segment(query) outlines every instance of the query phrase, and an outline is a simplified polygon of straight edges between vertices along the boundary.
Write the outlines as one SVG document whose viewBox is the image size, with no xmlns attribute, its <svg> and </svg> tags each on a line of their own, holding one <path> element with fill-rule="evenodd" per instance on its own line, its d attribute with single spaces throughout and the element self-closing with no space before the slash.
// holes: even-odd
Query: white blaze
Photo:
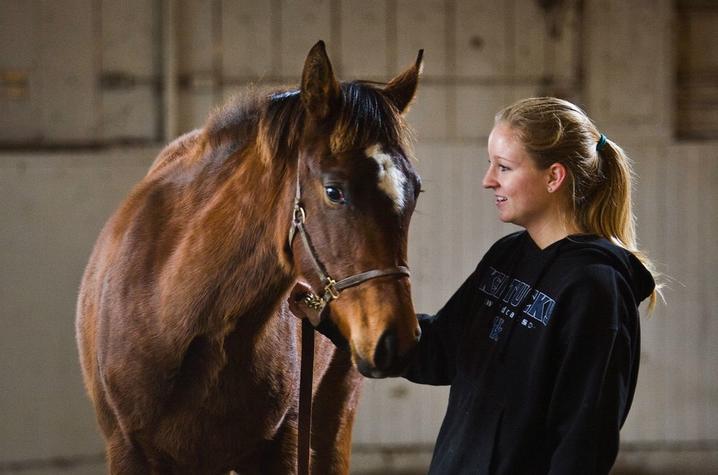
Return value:
<svg viewBox="0 0 718 475">
<path fill-rule="evenodd" d="M 378 187 L 393 201 L 395 210 L 400 213 L 405 204 L 405 199 L 404 186 L 406 179 L 404 174 L 395 164 L 391 156 L 383 152 L 379 144 L 366 148 L 366 156 L 373 159 L 379 164 Z"/>
</svg>

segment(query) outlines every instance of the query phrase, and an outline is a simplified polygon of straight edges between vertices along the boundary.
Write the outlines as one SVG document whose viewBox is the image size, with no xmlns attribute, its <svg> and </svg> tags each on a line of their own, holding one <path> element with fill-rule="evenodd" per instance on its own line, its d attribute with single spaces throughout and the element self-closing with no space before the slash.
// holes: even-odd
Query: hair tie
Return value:
<svg viewBox="0 0 718 475">
<path fill-rule="evenodd" d="M 607 139 L 605 135 L 601 133 L 600 138 L 596 146 L 596 150 L 599 152 L 603 149 L 607 142 Z"/>
</svg>

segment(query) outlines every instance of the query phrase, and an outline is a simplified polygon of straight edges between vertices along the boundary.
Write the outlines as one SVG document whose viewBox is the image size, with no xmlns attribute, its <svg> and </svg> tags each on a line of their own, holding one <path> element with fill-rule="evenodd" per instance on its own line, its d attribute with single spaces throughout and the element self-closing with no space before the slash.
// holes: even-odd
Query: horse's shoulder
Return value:
<svg viewBox="0 0 718 475">
<path fill-rule="evenodd" d="M 147 172 L 147 176 L 155 174 L 158 170 L 162 169 L 167 165 L 180 159 L 187 156 L 188 152 L 195 146 L 201 145 L 203 134 L 203 129 L 195 129 L 179 137 L 166 146 L 159 154 Z"/>
</svg>

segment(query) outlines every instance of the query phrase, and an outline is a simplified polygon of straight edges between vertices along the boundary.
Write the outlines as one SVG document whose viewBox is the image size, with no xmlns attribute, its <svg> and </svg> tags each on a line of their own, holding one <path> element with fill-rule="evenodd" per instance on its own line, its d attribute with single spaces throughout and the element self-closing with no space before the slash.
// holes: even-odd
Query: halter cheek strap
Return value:
<svg viewBox="0 0 718 475">
<path fill-rule="evenodd" d="M 337 281 L 325 272 L 323 267 L 319 262 L 310 241 L 304 225 L 306 214 L 299 202 L 295 202 L 293 223 L 289 233 L 289 243 L 291 247 L 294 238 L 298 233 L 302 243 L 309 257 L 313 267 L 323 287 L 321 294 L 311 293 L 304 298 L 304 304 L 316 311 L 324 318 L 323 310 L 331 301 L 339 298 L 341 292 L 369 280 L 385 276 L 410 276 L 409 268 L 400 266 L 379 270 L 371 270 L 350 276 Z"/>
<path fill-rule="evenodd" d="M 339 298 L 341 292 L 351 287 L 356 286 L 366 281 L 380 277 L 389 276 L 403 276 L 410 277 L 409 269 L 403 265 L 380 270 L 371 270 L 350 276 L 337 281 L 329 275 L 319 261 L 312 246 L 304 224 L 306 220 L 306 213 L 301 204 L 301 191 L 299 179 L 299 166 L 302 161 L 298 161 L 295 196 L 292 223 L 288 235 L 290 249 L 297 232 L 300 238 L 323 288 L 321 293 L 310 293 L 304 299 L 304 305 L 320 313 L 320 319 L 324 318 L 324 309 L 331 301 Z"/>
</svg>

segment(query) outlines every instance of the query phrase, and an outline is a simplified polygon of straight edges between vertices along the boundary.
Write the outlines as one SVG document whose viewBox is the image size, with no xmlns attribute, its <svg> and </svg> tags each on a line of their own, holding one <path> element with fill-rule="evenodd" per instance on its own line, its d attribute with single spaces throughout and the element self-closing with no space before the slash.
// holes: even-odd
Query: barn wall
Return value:
<svg viewBox="0 0 718 475">
<path fill-rule="evenodd" d="M 623 434 L 623 465 L 648 467 L 656 473 L 670 473 L 670 465 L 688 454 L 697 474 L 700 466 L 718 468 L 718 361 L 716 311 L 710 300 L 718 291 L 712 272 L 718 264 L 715 236 L 718 231 L 718 141 L 675 141 L 674 118 L 673 2 L 666 0 L 604 0 L 564 1 L 561 9 L 544 12 L 535 0 L 366 0 L 360 6 L 347 0 L 270 1 L 184 0 L 176 1 L 179 86 L 177 123 L 181 132 L 201 125 L 210 108 L 250 83 L 296 84 L 306 52 L 317 39 L 324 38 L 339 78 L 361 77 L 385 81 L 414 60 L 418 48 L 425 48 L 425 69 L 417 99 L 408 117 L 417 132 L 416 157 L 424 188 L 409 236 L 415 307 L 422 312 L 435 312 L 465 278 L 494 240 L 515 228 L 497 221 L 489 193 L 479 187 L 487 157 L 485 144 L 496 109 L 518 98 L 538 94 L 557 94 L 582 104 L 602 129 L 634 158 L 638 181 L 636 197 L 640 241 L 669 281 L 665 303 L 643 322 L 642 364 L 636 400 Z M 152 162 L 164 130 L 160 92 L 163 51 L 159 48 L 163 2 L 91 0 L 64 2 L 5 0 L 0 7 L 0 142 L 54 145 L 111 144 L 103 148 L 0 152 L 0 349 L 0 474 L 35 466 L 30 473 L 102 473 L 100 440 L 81 382 L 73 335 L 74 303 L 82 270 L 103 221 Z M 354 433 L 354 471 L 425 468 L 446 405 L 447 388 L 422 387 L 394 379 L 366 382 Z M 8 70 L 27 80 L 10 81 Z M 66 457 L 64 466 L 52 457 Z"/>
<path fill-rule="evenodd" d="M 88 152 L 25 154 L 3 154 L 0 158 L 0 286 L 1 349 L 0 368 L 0 473 L 15 473 L 14 469 L 39 467 L 26 473 L 63 473 L 62 469 L 78 475 L 103 473 L 99 455 L 103 450 L 99 433 L 82 384 L 74 336 L 74 308 L 81 275 L 95 239 L 105 220 L 134 183 L 144 175 L 157 149 L 111 151 L 100 153 Z M 68 465 L 62 465 L 58 457 L 67 459 Z"/>
</svg>

